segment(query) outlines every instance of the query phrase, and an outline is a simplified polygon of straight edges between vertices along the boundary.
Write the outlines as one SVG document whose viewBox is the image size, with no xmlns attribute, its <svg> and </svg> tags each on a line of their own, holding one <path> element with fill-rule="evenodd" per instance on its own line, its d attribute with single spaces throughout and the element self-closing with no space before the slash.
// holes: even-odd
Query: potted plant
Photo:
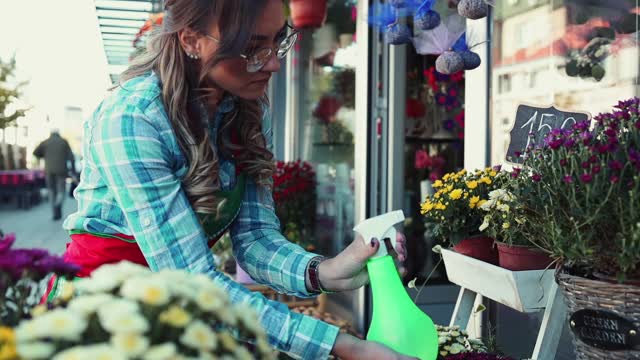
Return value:
<svg viewBox="0 0 640 360">
<path fill-rule="evenodd" d="M 93 272 L 90 278 L 74 281 L 73 286 L 75 293 L 68 301 L 62 301 L 52 309 L 42 308 L 38 315 L 31 319 L 22 321 L 15 330 L 18 355 L 23 359 L 164 359 L 197 358 L 271 359 L 275 357 L 268 343 L 255 311 L 246 304 L 233 305 L 224 291 L 211 279 L 203 275 L 191 274 L 183 270 L 164 270 L 154 273 L 148 268 L 127 262 L 104 265 Z"/>
<path fill-rule="evenodd" d="M 533 212 L 530 203 L 540 199 L 530 195 L 527 184 L 528 179 L 523 176 L 518 176 L 517 172 L 510 174 L 506 172 L 501 172 L 496 179 L 496 183 L 501 184 L 500 188 L 490 192 L 488 200 L 480 206 L 485 214 L 479 229 L 484 231 L 496 240 L 499 257 L 499 266 L 514 271 L 537 270 L 546 268 L 553 262 L 548 254 L 534 245 L 529 239 L 539 237 L 538 224 L 544 220 L 537 213 Z"/>
<path fill-rule="evenodd" d="M 435 235 L 444 241 L 448 241 L 455 251 L 496 265 L 498 261 L 497 252 L 493 245 L 494 240 L 485 233 L 479 229 L 484 216 L 483 211 L 479 208 L 486 200 L 490 191 L 494 190 L 494 180 L 498 173 L 498 169 L 488 168 L 469 173 L 464 169 L 456 173 L 445 174 L 441 180 L 434 181 L 433 188 L 437 191 L 432 195 L 428 196 L 421 207 L 421 212 L 426 218 L 426 225 L 432 228 Z"/>
<path fill-rule="evenodd" d="M 557 281 L 564 294 L 572 318 L 578 359 L 627 359 L 640 357 L 640 351 L 615 347 L 616 351 L 604 350 L 603 337 L 595 340 L 587 335 L 603 330 L 586 325 L 577 314 L 582 309 L 596 310 L 600 315 L 637 324 L 640 319 L 640 192 L 640 98 L 619 102 L 614 111 L 595 116 L 595 129 L 590 129 L 590 122 L 579 122 L 567 130 L 552 130 L 541 145 L 527 149 L 523 165 L 527 170 L 519 175 L 531 177 L 531 194 L 541 199 L 535 209 L 546 220 L 538 224 L 542 235 L 532 240 L 558 260 L 560 266 L 556 274 Z"/>
<path fill-rule="evenodd" d="M 290 14 L 294 27 L 299 29 L 306 28 L 320 28 L 324 23 L 327 16 L 327 0 L 289 0 L 288 3 Z"/>
</svg>

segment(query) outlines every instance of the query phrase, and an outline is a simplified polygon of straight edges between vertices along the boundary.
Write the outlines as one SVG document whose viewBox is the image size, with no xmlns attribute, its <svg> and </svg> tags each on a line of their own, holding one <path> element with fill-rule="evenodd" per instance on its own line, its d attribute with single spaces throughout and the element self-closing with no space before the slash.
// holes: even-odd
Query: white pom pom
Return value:
<svg viewBox="0 0 640 360">
<path fill-rule="evenodd" d="M 488 14 L 488 6 L 484 0 L 461 0 L 458 4 L 458 13 L 462 16 L 474 20 L 486 17 Z"/>
<path fill-rule="evenodd" d="M 443 74 L 450 74 L 455 73 L 464 69 L 464 63 L 462 57 L 458 53 L 451 51 L 447 51 L 442 54 L 436 59 L 436 70 Z"/>
</svg>

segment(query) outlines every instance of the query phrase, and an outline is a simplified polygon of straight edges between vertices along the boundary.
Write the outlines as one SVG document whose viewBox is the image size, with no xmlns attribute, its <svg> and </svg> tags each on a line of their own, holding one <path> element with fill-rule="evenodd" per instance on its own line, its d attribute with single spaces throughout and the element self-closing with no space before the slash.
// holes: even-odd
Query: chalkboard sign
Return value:
<svg viewBox="0 0 640 360">
<path fill-rule="evenodd" d="M 588 113 L 578 112 L 570 112 L 559 110 L 553 106 L 545 108 L 521 104 L 517 109 L 514 125 L 510 133 L 510 141 L 506 156 L 507 161 L 513 163 L 522 163 L 522 157 L 517 155 L 521 155 L 531 145 L 537 144 L 539 145 L 543 144 L 544 138 L 550 133 L 552 129 L 567 129 L 577 122 L 589 120 L 590 116 Z"/>
<path fill-rule="evenodd" d="M 636 327 L 634 327 L 632 322 L 612 312 L 598 310 L 584 309 L 574 312 L 570 319 L 570 326 L 575 336 L 583 342 L 591 346 L 607 350 L 625 350 L 640 349 L 640 333 Z"/>
</svg>

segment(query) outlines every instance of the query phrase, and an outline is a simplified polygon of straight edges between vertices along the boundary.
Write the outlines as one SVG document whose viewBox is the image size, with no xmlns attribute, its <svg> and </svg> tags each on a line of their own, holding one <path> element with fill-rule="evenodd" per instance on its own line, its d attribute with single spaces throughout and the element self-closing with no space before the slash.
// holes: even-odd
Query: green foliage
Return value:
<svg viewBox="0 0 640 360">
<path fill-rule="evenodd" d="M 14 86 L 10 85 L 9 82 L 13 77 L 16 65 L 15 58 L 13 58 L 7 62 L 3 62 L 0 58 L 0 129 L 5 129 L 6 127 L 13 126 L 18 119 L 24 116 L 28 109 L 17 109 L 11 113 L 7 113 L 7 108 L 21 95 L 20 90 L 26 83 L 20 83 Z"/>
</svg>

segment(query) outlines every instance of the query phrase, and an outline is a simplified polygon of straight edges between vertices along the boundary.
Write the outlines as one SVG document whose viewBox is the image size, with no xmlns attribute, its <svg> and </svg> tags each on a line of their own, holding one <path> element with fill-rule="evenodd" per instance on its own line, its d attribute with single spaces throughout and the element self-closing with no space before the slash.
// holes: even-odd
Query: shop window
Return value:
<svg viewBox="0 0 640 360">
<path fill-rule="evenodd" d="M 621 0 L 617 1 L 597 0 L 587 2 L 578 0 L 563 0 L 513 1 L 495 2 L 491 43 L 493 47 L 492 82 L 497 85 L 493 88 L 491 107 L 492 119 L 509 119 L 512 125 L 518 104 L 525 103 L 543 106 L 552 106 L 566 110 L 587 112 L 595 116 L 600 112 L 607 111 L 620 100 L 638 95 L 639 56 L 637 33 L 639 8 L 636 0 Z M 494 164 L 504 162 L 506 146 L 511 125 L 506 127 L 494 121 L 491 136 L 493 145 L 491 159 Z M 518 74 L 528 74 L 528 83 L 523 88 L 536 88 L 543 91 L 531 92 L 522 90 L 519 84 L 511 84 Z M 510 37 L 518 40 L 513 42 Z"/>
</svg>

